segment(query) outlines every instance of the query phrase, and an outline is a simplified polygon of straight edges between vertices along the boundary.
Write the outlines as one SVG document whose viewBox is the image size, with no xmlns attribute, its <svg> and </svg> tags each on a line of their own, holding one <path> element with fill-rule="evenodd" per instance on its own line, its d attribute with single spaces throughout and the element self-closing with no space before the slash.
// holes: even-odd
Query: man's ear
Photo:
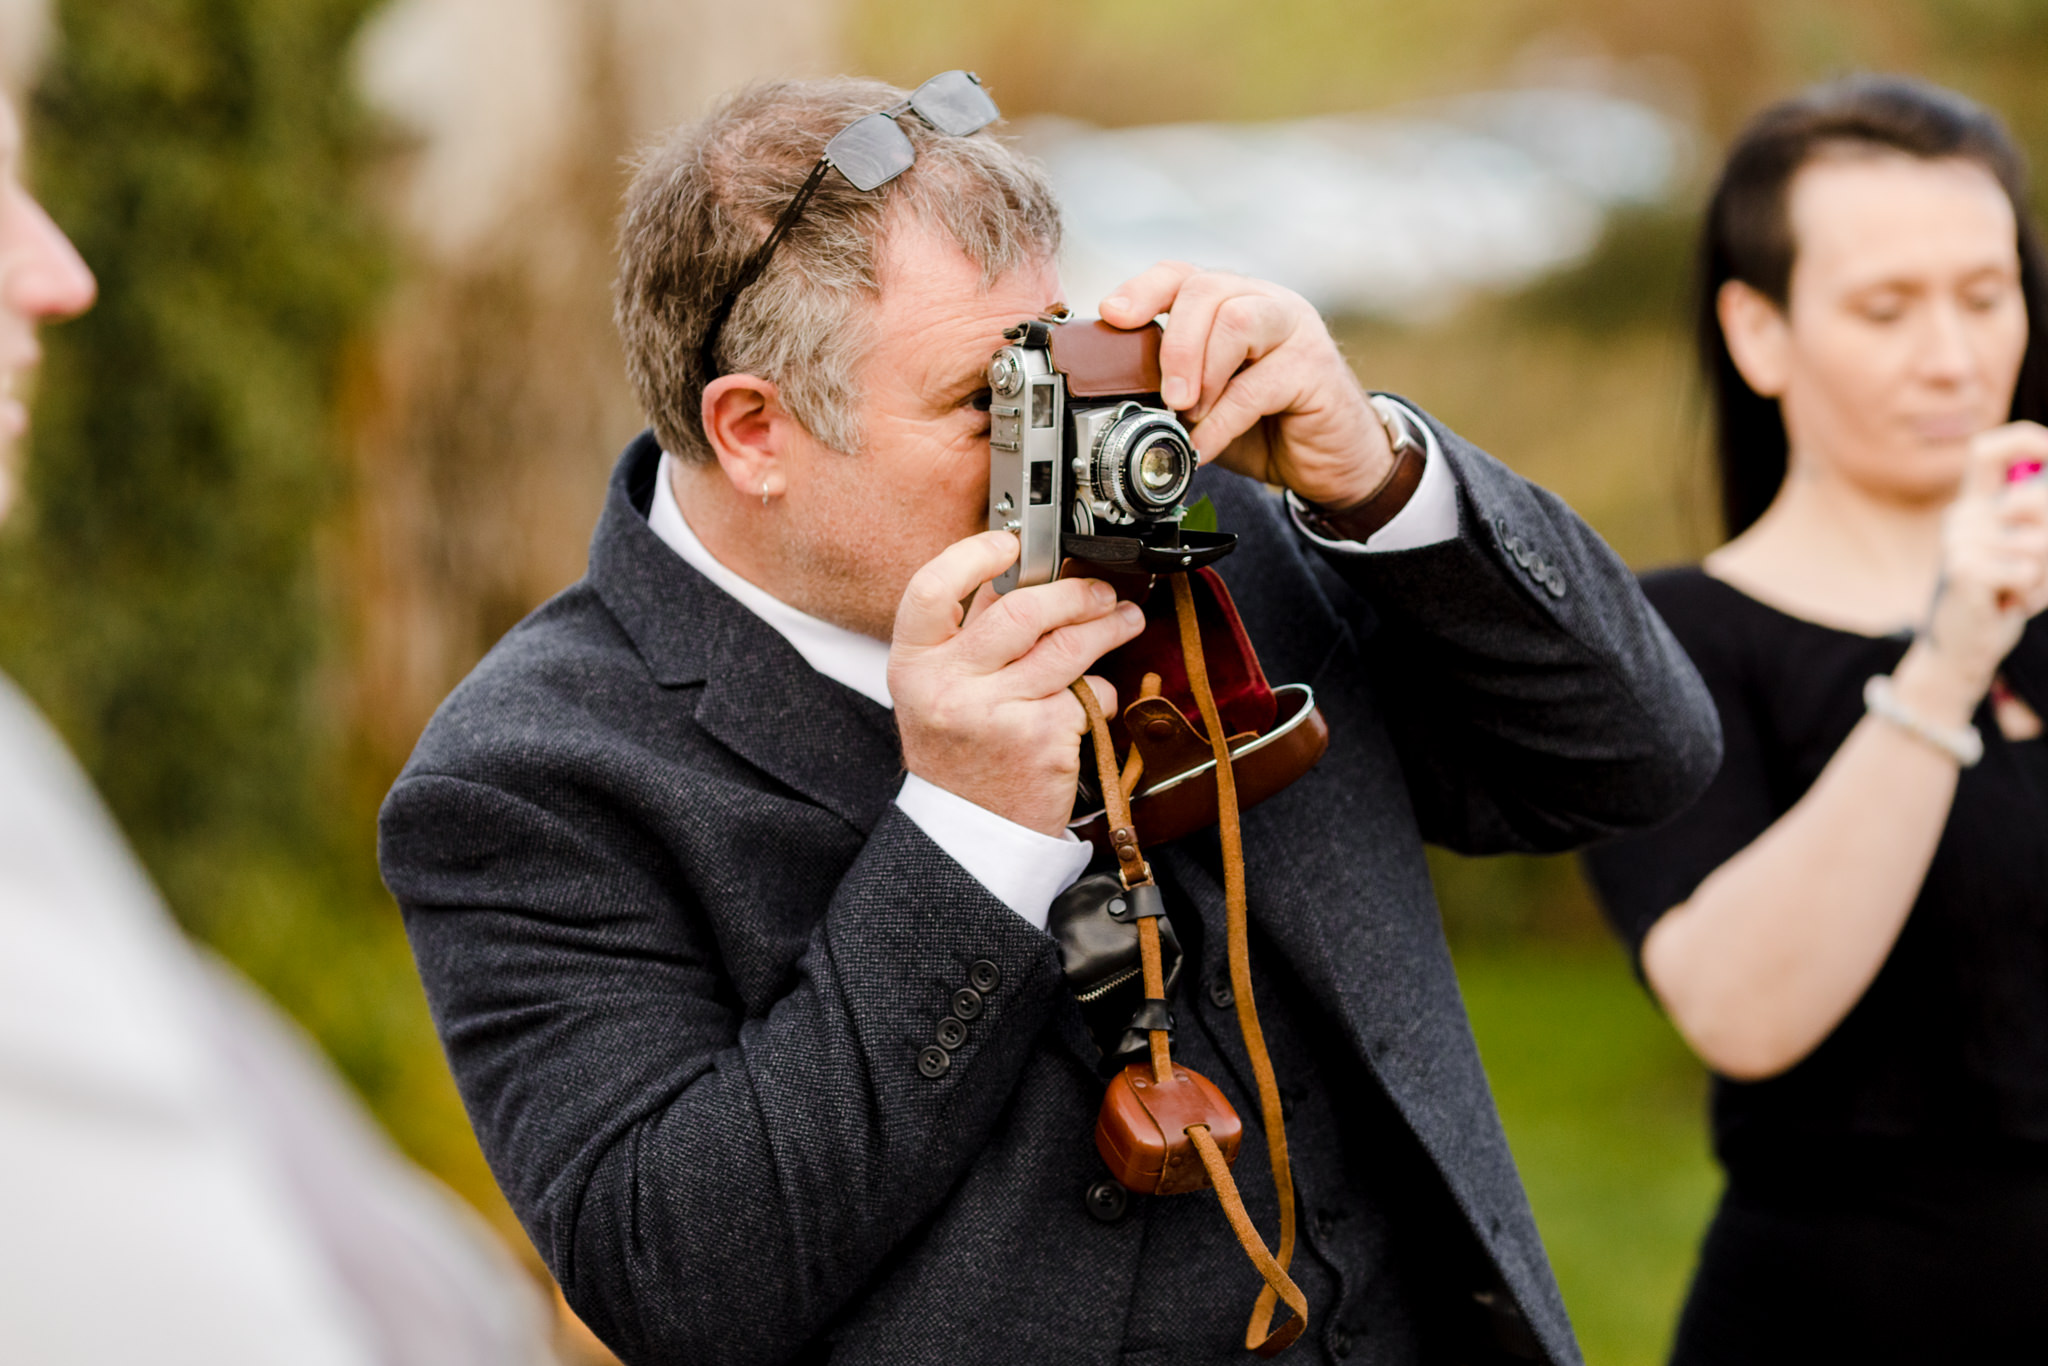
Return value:
<svg viewBox="0 0 2048 1366">
<path fill-rule="evenodd" d="M 1730 279 L 1721 286 L 1716 298 L 1717 316 L 1734 365 L 1750 388 L 1764 398 L 1781 398 L 1789 380 L 1791 340 L 1789 322 L 1783 310 L 1767 296 L 1744 282 Z"/>
<path fill-rule="evenodd" d="M 787 444 L 794 422 L 779 402 L 779 391 L 774 383 L 749 374 L 719 376 L 706 387 L 702 397 L 701 420 L 705 434 L 720 466 L 737 491 L 746 498 L 779 496 L 788 487 Z"/>
</svg>

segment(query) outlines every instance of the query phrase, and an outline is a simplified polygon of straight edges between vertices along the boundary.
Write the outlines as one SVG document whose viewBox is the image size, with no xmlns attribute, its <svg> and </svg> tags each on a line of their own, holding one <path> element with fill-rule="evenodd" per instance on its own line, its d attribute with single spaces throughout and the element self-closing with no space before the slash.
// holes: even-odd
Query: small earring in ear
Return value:
<svg viewBox="0 0 2048 1366">
<path fill-rule="evenodd" d="M 768 481 L 764 479 L 761 490 L 761 502 L 764 507 L 769 506 L 771 494 L 770 496 Z"/>
</svg>

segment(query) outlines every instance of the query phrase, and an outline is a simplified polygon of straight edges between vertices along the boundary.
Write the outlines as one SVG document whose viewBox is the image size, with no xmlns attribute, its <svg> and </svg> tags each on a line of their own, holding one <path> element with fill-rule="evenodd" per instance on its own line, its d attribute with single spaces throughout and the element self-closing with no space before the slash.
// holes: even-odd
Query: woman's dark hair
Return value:
<svg viewBox="0 0 2048 1366">
<path fill-rule="evenodd" d="M 1898 152 L 1922 159 L 1961 158 L 1981 164 L 1997 178 L 2013 205 L 2018 225 L 2020 283 L 2029 322 L 2029 337 L 2013 399 L 2011 416 L 2048 422 L 2048 282 L 2039 238 L 2025 207 L 2025 160 L 1997 116 L 1954 91 L 1904 77 L 1864 75 L 1820 85 L 1765 110 L 1744 129 L 1729 154 L 1706 213 L 1697 303 L 1697 342 L 1714 401 L 1722 509 L 1727 535 L 1734 536 L 1755 522 L 1776 495 L 1787 471 L 1788 443 L 1778 403 L 1755 393 L 1736 370 L 1720 325 L 1717 303 L 1722 284 L 1738 279 L 1785 308 L 1796 249 L 1789 217 L 1788 188 L 1796 173 L 1819 153 L 1844 144 Z"/>
</svg>

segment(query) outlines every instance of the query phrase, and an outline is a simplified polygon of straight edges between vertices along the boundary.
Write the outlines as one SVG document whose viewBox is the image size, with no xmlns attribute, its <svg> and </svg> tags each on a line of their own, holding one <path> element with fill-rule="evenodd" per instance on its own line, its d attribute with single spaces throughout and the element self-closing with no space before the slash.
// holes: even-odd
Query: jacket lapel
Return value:
<svg viewBox="0 0 2048 1366">
<path fill-rule="evenodd" d="M 899 788 L 902 770 L 892 717 L 886 709 L 815 671 L 781 636 L 734 603 L 743 621 L 727 622 L 707 644 L 709 664 L 695 719 L 701 729 L 757 768 L 867 832 L 878 823 Z"/>
<path fill-rule="evenodd" d="M 866 832 L 880 820 L 900 785 L 901 766 L 893 719 L 888 710 L 814 670 L 781 635 L 694 570 L 655 534 L 646 521 L 661 450 L 650 432 L 629 446 L 616 468 L 592 545 L 589 580 L 662 685 L 674 689 L 702 683 L 695 719 L 702 730 L 758 770 Z"/>
</svg>

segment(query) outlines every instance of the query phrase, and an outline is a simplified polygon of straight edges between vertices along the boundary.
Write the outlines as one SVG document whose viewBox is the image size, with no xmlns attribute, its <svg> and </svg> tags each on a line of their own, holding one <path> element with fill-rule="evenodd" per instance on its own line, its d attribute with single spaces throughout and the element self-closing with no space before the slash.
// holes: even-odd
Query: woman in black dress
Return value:
<svg viewBox="0 0 2048 1366">
<path fill-rule="evenodd" d="M 1588 863 L 1612 919 L 1677 1028 L 1714 1071 L 1714 1141 L 1729 1180 L 1677 1333 L 1676 1363 L 2048 1360 L 2048 743 L 2040 738 L 2048 688 L 2048 593 L 2048 479 L 2026 479 L 2048 452 L 2048 389 L 2042 258 L 2024 207 L 2019 156 L 1992 115 L 1949 92 L 1898 79 L 1862 78 L 1817 89 L 1762 114 L 1736 144 L 1710 207 L 1699 337 L 1715 389 L 1728 542 L 1697 567 L 1651 575 L 1645 586 L 1716 696 L 1725 733 L 1725 767 L 1697 807 L 1662 829 L 1598 849 Z"/>
</svg>

